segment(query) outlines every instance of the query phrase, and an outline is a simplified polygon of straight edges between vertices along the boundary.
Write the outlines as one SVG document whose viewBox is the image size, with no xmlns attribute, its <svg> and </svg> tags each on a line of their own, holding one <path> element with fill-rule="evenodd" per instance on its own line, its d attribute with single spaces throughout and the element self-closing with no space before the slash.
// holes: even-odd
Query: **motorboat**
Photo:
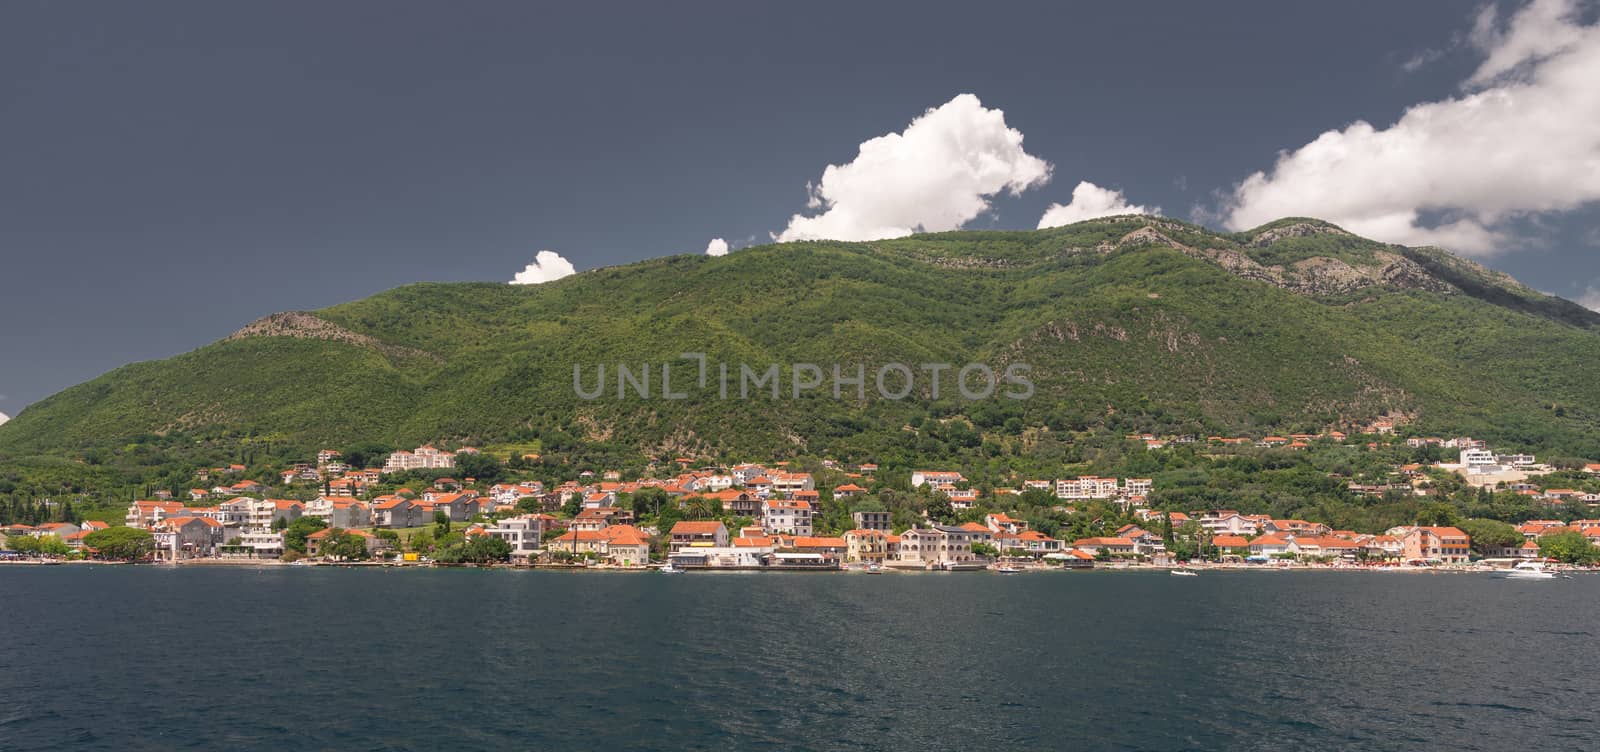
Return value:
<svg viewBox="0 0 1600 752">
<path fill-rule="evenodd" d="M 884 571 L 880 564 L 873 563 L 866 566 L 862 571 L 867 574 L 880 574 Z"/>
<path fill-rule="evenodd" d="M 1199 577 L 1198 573 L 1191 570 L 1183 569 L 1174 569 L 1169 572 L 1174 576 Z"/>
<path fill-rule="evenodd" d="M 670 561 L 657 569 L 661 573 L 668 574 L 681 573 L 686 571 L 674 563 Z"/>
<path fill-rule="evenodd" d="M 995 571 L 1001 574 L 1015 574 L 1021 572 L 1021 569 L 1008 565 L 1002 565 L 997 567 Z"/>
<path fill-rule="evenodd" d="M 1530 561 L 1523 561 L 1515 564 L 1511 569 L 1504 572 L 1503 577 L 1509 579 L 1543 580 L 1550 579 L 1556 579 L 1556 573 L 1546 570 L 1542 562 Z"/>
</svg>

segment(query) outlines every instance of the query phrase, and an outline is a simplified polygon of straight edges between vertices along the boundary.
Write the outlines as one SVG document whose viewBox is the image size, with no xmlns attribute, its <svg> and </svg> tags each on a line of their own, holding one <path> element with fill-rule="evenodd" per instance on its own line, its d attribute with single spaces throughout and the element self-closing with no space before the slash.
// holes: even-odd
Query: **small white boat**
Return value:
<svg viewBox="0 0 1600 752">
<path fill-rule="evenodd" d="M 661 573 L 668 574 L 681 573 L 685 571 L 681 568 L 677 567 L 673 562 L 668 562 L 657 569 Z"/>
<path fill-rule="evenodd" d="M 1502 575 L 1505 579 L 1539 580 L 1554 579 L 1558 576 L 1553 572 L 1546 570 L 1542 562 L 1524 561 L 1516 564 Z"/>
<path fill-rule="evenodd" d="M 995 571 L 1001 574 L 1013 574 L 1021 572 L 1021 569 L 1007 565 L 1004 565 L 997 567 Z"/>
<path fill-rule="evenodd" d="M 870 564 L 863 569 L 862 571 L 867 574 L 880 574 L 884 571 L 881 566 L 877 564 Z"/>
<path fill-rule="evenodd" d="M 1169 572 L 1174 576 L 1199 577 L 1198 573 L 1190 570 L 1182 569 L 1174 569 Z"/>
</svg>

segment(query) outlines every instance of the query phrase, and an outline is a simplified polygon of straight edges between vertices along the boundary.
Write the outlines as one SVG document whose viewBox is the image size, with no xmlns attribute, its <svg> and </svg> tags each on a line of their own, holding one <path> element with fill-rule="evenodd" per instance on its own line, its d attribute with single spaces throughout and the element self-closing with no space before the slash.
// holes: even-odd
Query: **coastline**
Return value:
<svg viewBox="0 0 1600 752">
<path fill-rule="evenodd" d="M 379 562 L 340 562 L 299 560 L 305 563 L 265 559 L 227 559 L 198 558 L 166 562 L 127 562 L 92 560 L 0 560 L 0 566 L 57 566 L 61 565 L 177 568 L 181 567 L 224 568 L 326 568 L 352 569 L 433 569 L 642 573 L 659 573 L 658 566 L 578 566 L 567 564 L 458 564 Z M 1237 572 L 1327 572 L 1383 574 L 1491 574 L 1507 570 L 1491 567 L 1463 566 L 1420 567 L 1408 566 L 1332 566 L 1302 565 L 1197 564 L 1180 566 L 1140 564 L 1075 569 L 1050 566 L 1022 566 L 1015 574 L 1064 573 L 1170 573 L 1178 570 L 1198 573 Z M 717 568 L 718 567 L 684 569 L 685 573 L 705 574 L 709 573 L 864 574 L 858 569 Z M 991 567 L 954 571 L 914 568 L 884 568 L 882 574 L 937 574 L 1000 573 Z M 1592 574 L 1600 572 L 1600 568 L 1562 567 L 1553 570 L 1562 574 Z"/>
</svg>

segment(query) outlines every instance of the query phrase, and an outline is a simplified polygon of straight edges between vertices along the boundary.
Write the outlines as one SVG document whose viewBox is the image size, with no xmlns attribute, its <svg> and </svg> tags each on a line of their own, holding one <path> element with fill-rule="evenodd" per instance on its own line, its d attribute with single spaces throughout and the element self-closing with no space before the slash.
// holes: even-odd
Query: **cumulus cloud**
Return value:
<svg viewBox="0 0 1600 752">
<path fill-rule="evenodd" d="M 856 158 L 848 164 L 827 166 L 819 183 L 808 186 L 809 208 L 823 210 L 814 216 L 794 215 L 784 230 L 773 237 L 780 241 L 819 239 L 858 241 L 899 237 L 922 231 L 955 230 L 989 209 L 988 198 L 1006 190 L 1014 195 L 1048 182 L 1052 165 L 1023 151 L 1023 133 L 1006 125 L 1002 110 L 985 108 L 975 95 L 963 94 L 913 120 L 902 132 L 883 135 L 861 143 Z"/>
<path fill-rule="evenodd" d="M 522 285 L 540 284 L 575 274 L 575 267 L 558 253 L 550 250 L 541 250 L 536 255 L 535 261 L 514 276 L 509 284 Z"/>
<path fill-rule="evenodd" d="M 1105 216 L 1129 214 L 1159 214 L 1159 207 L 1152 208 L 1130 204 L 1121 191 L 1101 187 L 1087 181 L 1082 181 L 1074 188 L 1070 202 L 1065 205 L 1052 203 L 1047 209 L 1039 221 L 1038 228 L 1042 229 L 1061 226 Z"/>
<path fill-rule="evenodd" d="M 1484 59 L 1456 97 L 1413 105 L 1393 124 L 1383 129 L 1361 121 L 1322 134 L 1308 145 L 1280 154 L 1273 169 L 1248 176 L 1223 204 L 1228 227 L 1242 230 L 1285 216 L 1317 216 L 1378 240 L 1414 245 L 1440 245 L 1463 253 L 1486 254 L 1507 249 L 1507 220 L 1575 209 L 1600 199 L 1600 69 L 1600 24 L 1583 25 L 1574 0 L 1535 0 L 1504 21 L 1491 7 L 1480 14 L 1470 39 Z"/>
<path fill-rule="evenodd" d="M 713 238 L 708 244 L 705 250 L 705 254 L 709 256 L 723 256 L 727 255 L 730 249 L 728 243 L 722 238 Z"/>
</svg>

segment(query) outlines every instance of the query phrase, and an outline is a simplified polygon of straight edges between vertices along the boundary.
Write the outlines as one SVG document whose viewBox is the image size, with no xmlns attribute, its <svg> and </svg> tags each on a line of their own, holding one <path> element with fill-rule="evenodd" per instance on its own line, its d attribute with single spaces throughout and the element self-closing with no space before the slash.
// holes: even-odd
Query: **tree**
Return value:
<svg viewBox="0 0 1600 752">
<path fill-rule="evenodd" d="M 436 510 L 433 515 L 433 519 L 438 535 L 442 536 L 451 532 L 451 521 L 449 515 L 442 510 Z"/>
<path fill-rule="evenodd" d="M 410 551 L 421 554 L 426 554 L 432 552 L 435 547 L 435 538 L 431 531 L 423 529 L 415 532 L 410 535 L 407 541 Z"/>
<path fill-rule="evenodd" d="M 365 538 L 359 534 L 348 532 L 337 528 L 330 531 L 324 540 L 322 550 L 323 554 L 340 560 L 357 561 L 368 558 L 368 552 Z"/>
<path fill-rule="evenodd" d="M 576 517 L 582 510 L 583 506 L 583 502 L 581 494 L 575 492 L 570 494 L 562 507 L 562 512 L 569 518 Z"/>
<path fill-rule="evenodd" d="M 479 535 L 466 545 L 463 560 L 478 563 L 503 562 L 509 560 L 511 552 L 511 548 L 508 542 L 501 538 L 488 535 Z"/>
<path fill-rule="evenodd" d="M 1486 519 L 1464 519 L 1456 526 L 1470 536 L 1472 551 L 1481 556 L 1488 556 L 1493 550 L 1520 545 L 1523 541 L 1523 535 L 1514 527 L 1508 523 Z"/>
<path fill-rule="evenodd" d="M 71 553 L 72 549 L 58 536 L 54 535 L 43 535 L 38 538 L 39 546 L 39 553 L 48 556 L 65 556 Z"/>
<path fill-rule="evenodd" d="M 662 489 L 654 487 L 648 487 L 631 494 L 631 508 L 637 520 L 659 516 L 660 509 L 670 503 L 670 499 Z"/>
<path fill-rule="evenodd" d="M 271 525 L 271 529 L 275 532 L 283 532 L 288 526 L 288 522 L 286 517 L 275 517 Z"/>
<path fill-rule="evenodd" d="M 131 561 L 146 558 L 154 549 L 154 539 L 151 533 L 143 529 L 119 526 L 98 530 L 88 534 L 84 539 L 85 545 L 95 550 L 101 558 Z"/>
<path fill-rule="evenodd" d="M 465 478 L 470 477 L 479 482 L 492 483 L 500 481 L 504 474 L 504 467 L 498 460 L 491 456 L 479 453 L 456 455 L 456 471 L 459 477 Z"/>
<path fill-rule="evenodd" d="M 1457 513 L 1454 507 L 1448 504 L 1440 502 L 1429 504 L 1417 513 L 1416 525 L 1427 526 L 1457 526 L 1458 522 Z"/>
<path fill-rule="evenodd" d="M 307 549 L 307 537 L 311 534 L 327 528 L 327 524 L 319 518 L 311 517 L 302 517 L 297 519 L 283 530 L 284 542 L 285 549 L 304 554 Z"/>
<path fill-rule="evenodd" d="M 698 495 L 694 495 L 684 500 L 684 511 L 691 519 L 700 520 L 712 516 L 712 500 L 704 496 Z"/>
<path fill-rule="evenodd" d="M 1563 532 L 1547 534 L 1539 538 L 1538 542 L 1542 555 L 1564 563 L 1581 564 L 1590 564 L 1600 560 L 1600 551 L 1580 532 L 1569 530 Z"/>
<path fill-rule="evenodd" d="M 998 555 L 998 551 L 995 546 L 987 543 L 978 542 L 971 545 L 971 551 L 974 555 L 992 558 Z"/>
<path fill-rule="evenodd" d="M 542 502 L 536 497 L 528 496 L 519 498 L 516 503 L 516 507 L 519 512 L 528 513 L 538 513 L 542 511 Z"/>
</svg>

